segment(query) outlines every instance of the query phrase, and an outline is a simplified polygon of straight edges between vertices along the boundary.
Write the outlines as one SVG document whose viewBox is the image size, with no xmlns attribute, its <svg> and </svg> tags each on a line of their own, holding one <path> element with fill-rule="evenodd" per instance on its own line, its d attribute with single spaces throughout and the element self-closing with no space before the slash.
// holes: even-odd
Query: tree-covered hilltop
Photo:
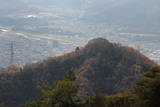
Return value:
<svg viewBox="0 0 160 107">
<path fill-rule="evenodd" d="M 159 107 L 160 105 L 160 90 L 159 92 L 160 84 L 160 66 L 156 66 L 158 67 L 153 67 L 150 72 L 144 73 L 144 76 L 136 83 L 132 92 L 126 92 L 120 93 L 113 95 L 108 96 L 104 94 L 98 92 L 97 91 L 95 95 L 89 96 L 83 96 L 85 97 L 78 96 L 78 84 L 73 77 L 74 77 L 74 71 L 69 71 L 69 76 L 65 77 L 65 79 L 61 81 L 58 81 L 55 87 L 55 88 L 52 89 L 48 91 L 44 91 L 44 94 L 42 98 L 40 99 L 24 105 L 23 107 Z"/>
<path fill-rule="evenodd" d="M 42 95 L 41 90 L 47 89 L 51 86 L 56 87 L 58 81 L 62 80 L 69 70 L 74 69 L 76 70 L 75 76 L 76 82 L 79 86 L 78 91 L 78 95 L 82 97 L 86 96 L 90 96 L 95 94 L 95 90 L 98 90 L 104 94 L 110 95 L 115 94 L 120 92 L 133 90 L 132 86 L 136 81 L 140 79 L 140 77 L 143 73 L 148 71 L 150 67 L 156 65 L 155 63 L 139 52 L 131 47 L 123 46 L 119 44 L 115 43 L 111 43 L 105 39 L 101 38 L 97 38 L 90 41 L 88 43 L 85 47 L 64 55 L 56 57 L 51 57 L 41 62 L 31 64 L 27 64 L 23 67 L 13 66 L 7 68 L 1 69 L 0 74 L 0 104 L 6 104 L 12 107 L 16 107 L 26 102 L 31 101 L 38 98 Z M 59 84 L 63 85 L 72 84 L 69 80 L 67 83 L 60 82 Z"/>
</svg>

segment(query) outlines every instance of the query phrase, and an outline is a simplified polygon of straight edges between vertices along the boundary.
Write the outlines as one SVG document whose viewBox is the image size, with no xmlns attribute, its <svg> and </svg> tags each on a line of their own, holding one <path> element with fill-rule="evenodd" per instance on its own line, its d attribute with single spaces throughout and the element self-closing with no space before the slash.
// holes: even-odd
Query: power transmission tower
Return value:
<svg viewBox="0 0 160 107">
<path fill-rule="evenodd" d="M 10 59 L 10 64 L 11 66 L 14 62 L 14 44 L 12 40 L 10 47 L 10 56 L 11 54 Z"/>
<path fill-rule="evenodd" d="M 141 68 L 140 53 L 139 55 L 140 51 L 140 45 L 137 45 L 137 49 L 136 58 L 136 64 L 135 62 L 136 66 L 135 71 L 135 76 L 137 77 L 142 73 Z"/>
<path fill-rule="evenodd" d="M 140 45 L 137 45 L 137 51 L 138 51 L 136 55 L 136 65 L 140 65 L 140 55 L 139 57 L 140 49 Z"/>
</svg>

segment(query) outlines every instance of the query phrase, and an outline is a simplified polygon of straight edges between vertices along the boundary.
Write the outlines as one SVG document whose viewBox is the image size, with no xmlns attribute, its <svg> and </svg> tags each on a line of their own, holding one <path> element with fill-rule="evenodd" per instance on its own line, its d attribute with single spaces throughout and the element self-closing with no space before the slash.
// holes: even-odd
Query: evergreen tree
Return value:
<svg viewBox="0 0 160 107">
<path fill-rule="evenodd" d="M 71 71 L 70 69 L 65 77 L 65 79 L 73 81 L 77 80 L 76 79 L 75 72 L 72 68 Z"/>
<path fill-rule="evenodd" d="M 78 87 L 78 86 L 75 81 L 75 76 L 74 72 L 75 72 L 74 70 L 70 70 L 63 81 L 58 81 L 56 84 L 55 88 L 51 89 L 53 90 L 45 91 L 42 93 L 44 94 L 43 98 L 37 101 L 34 101 L 31 103 L 24 105 L 24 107 L 76 107 L 76 100 L 78 99 L 76 93 L 77 95 Z"/>
<path fill-rule="evenodd" d="M 160 107 L 160 66 L 156 66 L 158 67 L 154 67 L 150 70 L 152 71 L 150 72 L 145 73 L 143 79 L 138 82 L 137 83 L 135 86 L 135 93 L 137 94 L 138 98 L 138 100 L 137 100 L 140 107 Z"/>
</svg>

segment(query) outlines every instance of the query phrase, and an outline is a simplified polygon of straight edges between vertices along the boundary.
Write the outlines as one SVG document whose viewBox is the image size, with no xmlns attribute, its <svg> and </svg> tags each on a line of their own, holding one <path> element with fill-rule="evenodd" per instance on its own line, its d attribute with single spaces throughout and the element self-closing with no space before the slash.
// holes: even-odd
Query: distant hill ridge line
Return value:
<svg viewBox="0 0 160 107">
<path fill-rule="evenodd" d="M 50 57 L 47 59 L 40 62 L 35 63 L 31 64 L 26 64 L 23 69 L 17 66 L 12 66 L 1 70 L 0 79 L 0 93 L 0 103 L 4 103 L 11 106 L 15 105 L 16 106 L 28 101 L 33 100 L 41 96 L 41 90 L 49 87 L 47 86 L 54 86 L 57 81 L 62 80 L 67 72 L 72 69 L 76 69 L 76 80 L 80 87 L 78 94 L 81 96 L 84 96 L 94 94 L 95 90 L 99 90 L 103 93 L 108 94 L 112 94 L 125 91 L 123 90 L 132 90 L 132 86 L 139 78 L 144 71 L 148 71 L 150 67 L 156 65 L 155 63 L 142 54 L 136 50 L 130 47 L 125 46 L 121 46 L 120 44 L 115 43 L 111 43 L 107 40 L 103 38 L 96 38 L 89 41 L 87 45 L 81 49 L 65 54 L 62 56 L 54 57 Z M 139 59 L 141 63 L 137 64 L 137 56 Z"/>
</svg>

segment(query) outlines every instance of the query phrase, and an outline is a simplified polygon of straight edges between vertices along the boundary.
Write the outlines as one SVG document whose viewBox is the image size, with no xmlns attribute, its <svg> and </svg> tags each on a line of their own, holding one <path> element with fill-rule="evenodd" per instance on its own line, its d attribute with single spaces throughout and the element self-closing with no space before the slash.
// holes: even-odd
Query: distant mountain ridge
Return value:
<svg viewBox="0 0 160 107">
<path fill-rule="evenodd" d="M 18 9 L 24 8 L 26 5 L 20 0 L 10 0 L 12 1 L 4 0 L 0 0 L 1 4 L 0 2 L 0 10 L 6 10 L 4 11 L 9 10 L 13 10 L 11 11 Z"/>
<path fill-rule="evenodd" d="M 160 2 L 157 0 L 129 0 L 118 0 L 120 1 L 114 0 L 60 0 L 62 1 L 56 0 L 14 0 L 10 1 L 2 0 L 0 6 L 0 10 L 8 10 L 13 11 L 10 13 L 21 10 L 26 11 L 26 9 L 34 12 L 37 8 L 37 11 L 43 11 L 56 10 L 56 8 L 72 11 L 76 10 L 81 11 L 83 15 L 78 14 L 81 16 L 79 20 L 81 21 L 85 21 L 87 23 L 103 24 L 112 25 L 119 25 L 125 27 L 126 25 L 132 32 L 132 30 L 137 28 L 139 29 L 135 32 L 141 31 L 149 33 L 160 33 L 158 29 L 160 25 L 159 21 L 160 17 L 159 13 L 160 11 L 160 6 L 159 8 Z M 77 16 L 73 16 L 78 18 Z M 130 30 L 126 29 L 129 31 L 131 31 Z"/>
<path fill-rule="evenodd" d="M 44 89 L 49 86 L 54 86 L 57 80 L 62 80 L 65 74 L 71 69 L 76 69 L 76 81 L 80 84 L 80 89 L 78 93 L 81 96 L 89 95 L 94 94 L 95 90 L 99 90 L 106 94 L 111 94 L 124 91 L 125 90 L 132 90 L 132 87 L 131 87 L 143 72 L 146 71 L 152 66 L 157 65 L 152 61 L 150 60 L 142 54 L 132 48 L 123 46 L 115 43 L 111 43 L 107 40 L 102 38 L 98 38 L 90 41 L 88 43 L 84 48 L 72 52 L 58 57 L 51 57 L 45 60 L 44 61 L 26 65 L 22 68 L 15 65 L 5 69 L 1 69 L 0 78 L 0 104 L 3 103 L 13 107 L 21 104 L 25 102 L 30 101 L 37 98 L 41 95 L 40 90 Z"/>
<path fill-rule="evenodd" d="M 120 0 L 118 1 L 114 0 L 110 0 L 110 2 L 107 0 L 100 0 L 103 2 L 94 2 L 98 4 L 95 4 L 89 8 L 85 18 L 89 20 L 86 21 L 91 21 L 91 22 L 107 24 L 129 26 L 133 26 L 148 27 L 153 30 L 152 31 L 156 29 L 160 24 L 158 20 L 159 20 L 160 16 L 158 13 L 160 12 L 160 7 L 159 9 L 160 2 L 157 0 Z M 147 30 L 146 31 L 147 33 Z"/>
</svg>

